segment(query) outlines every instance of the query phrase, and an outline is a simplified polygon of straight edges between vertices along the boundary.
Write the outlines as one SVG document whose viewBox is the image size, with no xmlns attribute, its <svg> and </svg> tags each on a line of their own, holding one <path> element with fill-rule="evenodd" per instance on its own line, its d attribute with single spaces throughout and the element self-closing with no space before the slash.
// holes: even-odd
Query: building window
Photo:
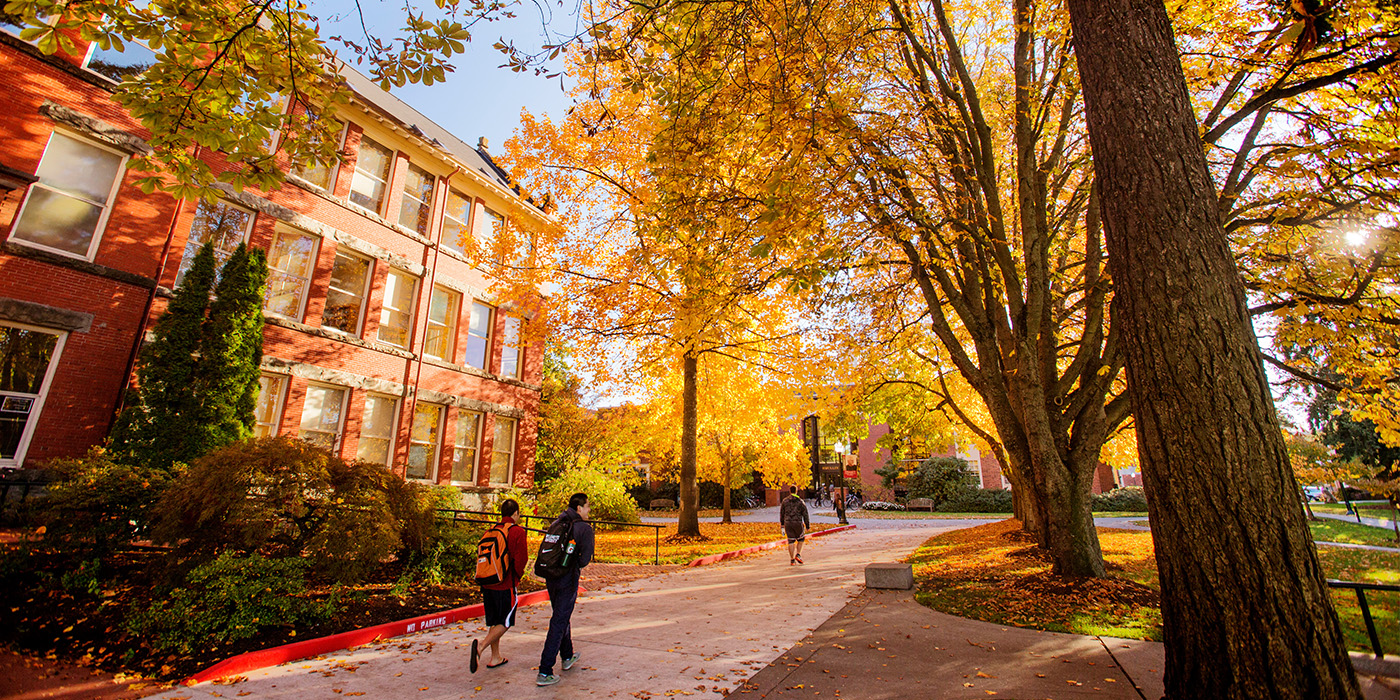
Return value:
<svg viewBox="0 0 1400 700">
<path fill-rule="evenodd" d="M 309 160 L 299 163 L 293 163 L 289 173 L 322 190 L 328 191 L 332 190 L 336 172 L 340 161 L 336 159 L 329 163 L 321 163 Z M 309 122 L 313 123 L 320 120 L 319 113 L 308 107 L 304 107 L 302 117 Z M 342 146 L 347 128 L 345 123 L 336 121 L 338 125 L 336 141 L 336 147 Z"/>
<path fill-rule="evenodd" d="M 378 334 L 378 340 L 407 350 L 409 344 L 416 279 L 408 273 L 391 268 L 387 275 Z"/>
<path fill-rule="evenodd" d="M 358 337 L 366 298 L 366 292 L 372 266 L 370 259 L 337 251 L 333 267 L 321 326 L 333 328 Z"/>
<path fill-rule="evenodd" d="M 276 436 L 279 432 L 280 421 L 282 413 L 282 407 L 287 385 L 287 378 L 281 375 L 261 374 L 259 380 L 259 392 L 255 409 L 255 420 L 254 433 L 256 437 Z"/>
<path fill-rule="evenodd" d="M 493 312 L 493 307 L 478 301 L 473 301 L 463 362 L 465 365 L 485 370 L 487 361 Z"/>
<path fill-rule="evenodd" d="M 351 202 L 377 214 L 381 211 L 393 158 L 393 151 L 365 136 L 362 140 L 357 160 L 349 198 Z"/>
<path fill-rule="evenodd" d="M 265 302 L 265 309 L 272 313 L 299 320 L 301 316 L 307 289 L 314 266 L 317 249 L 317 238 L 291 229 L 283 229 L 278 231 L 268 256 L 269 269 Z"/>
<path fill-rule="evenodd" d="M 463 256 L 467 255 L 468 240 L 470 236 L 470 219 L 472 200 L 454 189 L 448 192 L 447 200 L 440 241 L 440 245 Z"/>
<path fill-rule="evenodd" d="M 391 460 L 397 423 L 397 401 L 394 397 L 371 394 L 366 397 L 357 457 L 364 461 L 388 466 Z"/>
<path fill-rule="evenodd" d="M 194 258 L 204 243 L 212 243 L 217 275 L 239 245 L 245 241 L 254 219 L 253 212 L 220 200 L 212 203 L 206 200 L 201 200 L 195 212 L 194 219 L 180 265 L 176 280 L 177 286 L 181 283 L 193 263 Z"/>
<path fill-rule="evenodd" d="M 334 453 L 339 445 L 343 421 L 343 411 L 346 389 L 319 385 L 309 385 L 307 391 L 301 421 L 299 437 L 303 440 Z"/>
<path fill-rule="evenodd" d="M 134 78 L 141 75 L 156 62 L 156 54 L 140 42 L 128 39 L 123 42 L 119 49 L 115 42 L 109 49 L 103 49 L 94 42 L 86 62 L 87 69 L 103 76 L 114 82 L 119 83 L 128 78 Z"/>
<path fill-rule="evenodd" d="M 423 350 L 424 355 L 444 359 L 452 358 L 453 342 L 456 332 L 456 326 L 461 295 L 444 288 L 435 286 L 432 292 L 427 322 L 426 337 Z"/>
<path fill-rule="evenodd" d="M 0 325 L 0 466 L 14 467 L 21 465 L 33 434 L 67 334 L 10 324 Z"/>
<path fill-rule="evenodd" d="M 511 484 L 516 425 L 516 420 L 496 415 L 494 435 L 490 479 L 492 484 Z"/>
<path fill-rule="evenodd" d="M 410 438 L 410 443 L 406 478 L 436 481 L 438 448 L 440 441 L 440 430 L 443 407 L 438 405 L 423 403 L 419 403 L 415 406 Z"/>
<path fill-rule="evenodd" d="M 503 239 L 505 232 L 505 216 L 488 208 L 485 211 L 485 220 L 477 242 L 478 250 L 478 260 L 500 262 L 502 258 L 497 248 L 507 243 Z"/>
<path fill-rule="evenodd" d="M 401 225 L 427 237 L 431 210 L 431 204 L 435 179 L 431 174 L 415 165 L 409 164 L 404 187 L 399 219 Z"/>
<path fill-rule="evenodd" d="M 452 478 L 453 483 L 476 483 L 475 467 L 479 441 L 481 414 L 464 410 L 458 412 L 453 455 Z"/>
<path fill-rule="evenodd" d="M 502 349 L 502 358 L 500 374 L 507 377 L 518 378 L 520 374 L 520 339 L 521 319 L 513 317 L 506 317 L 503 321 L 503 330 L 501 339 Z"/>
<path fill-rule="evenodd" d="M 40 178 L 32 187 L 12 230 L 11 239 L 68 255 L 90 260 L 110 210 L 111 203 L 120 184 L 126 158 L 116 152 L 54 131 L 50 139 L 36 174 Z"/>
</svg>

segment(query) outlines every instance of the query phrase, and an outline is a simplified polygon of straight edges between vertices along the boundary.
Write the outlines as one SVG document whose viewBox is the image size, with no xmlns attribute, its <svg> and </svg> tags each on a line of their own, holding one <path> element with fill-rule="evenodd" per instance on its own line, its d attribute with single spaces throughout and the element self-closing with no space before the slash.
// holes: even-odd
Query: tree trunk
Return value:
<svg viewBox="0 0 1400 700">
<path fill-rule="evenodd" d="M 726 471 L 725 478 L 725 483 L 723 487 L 723 513 L 722 522 L 728 524 L 732 524 L 731 507 L 731 496 L 732 490 L 728 483 L 729 474 Z"/>
<path fill-rule="evenodd" d="M 687 351 L 683 356 L 683 398 L 682 433 L 680 443 L 680 464 L 679 507 L 677 535 L 684 537 L 701 537 L 698 520 L 697 456 L 697 433 L 698 427 L 697 378 L 698 356 L 692 351 Z"/>
<path fill-rule="evenodd" d="M 1247 310 L 1245 292 L 1217 214 L 1217 202 L 1163 0 L 1068 0 L 1114 282 L 1113 323 L 1121 325 L 1128 378 L 1161 583 L 1166 649 L 1164 677 L 1168 698 L 1360 698 L 1360 694 L 1321 569 L 1298 502 L 1289 462 Z"/>
</svg>

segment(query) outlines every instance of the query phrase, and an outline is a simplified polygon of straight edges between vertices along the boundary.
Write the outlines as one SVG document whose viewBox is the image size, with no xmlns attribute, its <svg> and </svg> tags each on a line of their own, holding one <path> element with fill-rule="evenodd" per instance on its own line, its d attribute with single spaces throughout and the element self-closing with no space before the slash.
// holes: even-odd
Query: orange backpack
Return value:
<svg viewBox="0 0 1400 700">
<path fill-rule="evenodd" d="M 480 585 L 494 585 L 507 581 L 510 568 L 510 561 L 507 540 L 507 531 L 498 525 L 488 529 L 479 542 L 477 557 L 476 582 Z"/>
</svg>

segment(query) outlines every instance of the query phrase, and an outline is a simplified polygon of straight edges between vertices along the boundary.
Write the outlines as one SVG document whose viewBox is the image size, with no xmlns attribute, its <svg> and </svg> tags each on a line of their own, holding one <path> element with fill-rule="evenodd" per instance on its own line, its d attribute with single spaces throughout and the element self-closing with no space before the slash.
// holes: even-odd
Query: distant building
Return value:
<svg viewBox="0 0 1400 700">
<path fill-rule="evenodd" d="M 0 468 L 78 455 L 106 438 L 143 339 L 202 243 L 212 241 L 222 260 L 242 241 L 267 251 L 270 268 L 261 395 L 257 407 L 257 433 L 295 435 L 348 457 L 383 463 L 405 478 L 460 487 L 471 494 L 531 485 L 541 385 L 542 350 L 520 342 L 527 319 L 492 295 L 489 268 L 474 265 L 466 255 L 468 238 L 489 239 L 505 230 L 540 231 L 558 224 L 514 189 L 483 146 L 474 149 L 351 69 L 343 71 L 356 98 L 341 112 L 344 160 L 335 167 L 293 166 L 287 185 L 273 192 L 246 190 L 209 203 L 140 192 L 125 165 L 150 136 L 110 98 L 117 79 L 140 71 L 152 55 L 138 44 L 116 53 L 78 42 L 78 55 L 44 56 L 0 20 L 0 83 L 7 93 L 0 125 L 6 147 L 0 155 L 0 442 Z M 200 155 L 220 168 L 218 153 Z"/>
</svg>

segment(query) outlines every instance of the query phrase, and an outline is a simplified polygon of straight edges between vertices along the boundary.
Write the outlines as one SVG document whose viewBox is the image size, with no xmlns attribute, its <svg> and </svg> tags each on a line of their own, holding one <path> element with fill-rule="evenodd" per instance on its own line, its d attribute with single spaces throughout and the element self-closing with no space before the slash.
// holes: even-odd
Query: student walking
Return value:
<svg viewBox="0 0 1400 700">
<path fill-rule="evenodd" d="M 517 524 L 521 519 L 518 503 L 512 499 L 506 499 L 500 506 L 501 520 L 487 532 L 478 548 L 478 581 L 482 589 L 485 622 L 489 630 L 483 640 L 472 639 L 469 671 L 477 673 L 482 646 L 491 652 L 486 668 L 498 668 L 509 661 L 500 653 L 499 642 L 506 631 L 514 625 L 518 598 L 518 585 L 528 561 L 528 553 L 525 529 Z"/>
<path fill-rule="evenodd" d="M 790 555 L 790 565 L 802 564 L 801 551 L 806 529 L 810 528 L 810 522 L 808 510 L 805 503 L 797 495 L 797 489 L 795 485 L 789 487 L 789 495 L 782 501 L 780 509 L 780 522 L 787 536 Z"/>
<path fill-rule="evenodd" d="M 569 670 L 578 662 L 579 654 L 574 651 L 571 635 L 571 617 L 577 600 L 581 569 L 590 563 L 594 553 L 594 531 L 587 519 L 589 515 L 588 496 L 583 493 L 575 493 L 570 498 L 568 506 L 550 526 L 536 558 L 535 573 L 545 580 L 551 604 L 552 613 L 545 643 L 538 669 L 537 686 L 548 686 L 559 682 L 560 678 L 554 674 L 554 662 L 562 656 L 562 670 Z"/>
</svg>

